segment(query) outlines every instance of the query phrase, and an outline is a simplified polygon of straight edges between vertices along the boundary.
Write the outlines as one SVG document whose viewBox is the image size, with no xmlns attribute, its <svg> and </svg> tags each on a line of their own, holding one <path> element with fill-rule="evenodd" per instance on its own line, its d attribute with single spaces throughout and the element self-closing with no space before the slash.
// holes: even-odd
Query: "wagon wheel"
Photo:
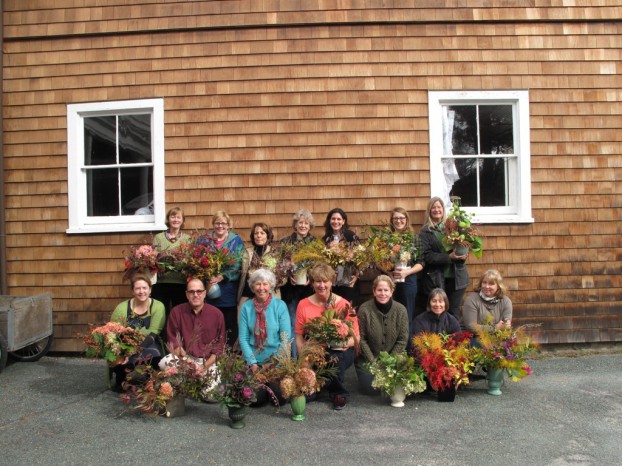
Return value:
<svg viewBox="0 0 622 466">
<path fill-rule="evenodd" d="M 7 361 L 8 347 L 7 343 L 2 334 L 0 334 L 0 372 L 3 372 L 2 371 L 6 365 Z"/>
<path fill-rule="evenodd" d="M 46 354 L 49 350 L 51 346 L 53 340 L 53 336 L 52 334 L 32 344 L 17 350 L 10 353 L 12 357 L 19 361 L 26 362 L 33 362 L 38 360 Z"/>
</svg>

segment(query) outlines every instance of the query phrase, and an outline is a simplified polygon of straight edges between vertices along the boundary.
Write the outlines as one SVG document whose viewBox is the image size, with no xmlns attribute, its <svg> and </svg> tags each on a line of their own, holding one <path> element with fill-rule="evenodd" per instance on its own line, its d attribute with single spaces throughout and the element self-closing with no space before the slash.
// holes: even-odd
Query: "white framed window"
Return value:
<svg viewBox="0 0 622 466">
<path fill-rule="evenodd" d="M 502 91 L 429 91 L 430 176 L 432 196 L 440 196 L 448 206 L 450 197 L 458 196 L 464 209 L 475 214 L 475 220 L 479 223 L 533 223 L 531 207 L 530 150 L 529 123 L 529 96 L 527 90 L 506 90 Z"/>
<path fill-rule="evenodd" d="M 69 226 L 66 233 L 87 233 L 165 230 L 164 179 L 164 112 L 163 99 L 140 100 L 71 104 L 67 108 Z"/>
</svg>

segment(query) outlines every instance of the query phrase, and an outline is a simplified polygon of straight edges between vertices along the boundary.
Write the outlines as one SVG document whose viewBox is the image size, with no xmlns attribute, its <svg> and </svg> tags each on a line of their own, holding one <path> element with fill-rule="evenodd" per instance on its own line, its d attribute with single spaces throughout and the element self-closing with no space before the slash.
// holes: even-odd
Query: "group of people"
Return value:
<svg viewBox="0 0 622 466">
<path fill-rule="evenodd" d="M 265 365 L 284 342 L 293 341 L 293 354 L 306 344 L 305 325 L 328 308 L 346 311 L 353 335 L 340 347 L 326 350 L 337 371 L 326 387 L 334 409 L 339 410 L 346 405 L 349 394 L 345 384 L 345 372 L 355 364 L 360 390 L 369 395 L 379 393 L 371 387 L 373 379 L 365 367 L 377 358 L 380 352 L 399 353 L 410 349 L 413 336 L 421 332 L 452 333 L 467 330 L 474 333 L 477 327 L 486 323 L 499 326 L 511 325 L 512 307 L 500 274 L 495 270 L 486 271 L 462 304 L 463 296 L 469 283 L 466 265 L 467 256 L 445 250 L 441 243 L 446 215 L 444 202 L 436 197 L 429 200 L 422 229 L 415 235 L 407 210 L 397 207 L 391 212 L 389 226 L 393 232 L 410 233 L 414 253 L 406 265 L 391 271 L 381 271 L 372 284 L 373 298 L 360 304 L 357 311 L 352 310 L 352 303 L 359 304 L 358 271 L 345 267 L 333 268 L 325 263 L 316 263 L 307 271 L 308 283 L 300 284 L 291 276 L 279 283 L 274 273 L 264 265 L 273 251 L 275 238 L 271 226 L 257 222 L 251 227 L 250 246 L 245 250 L 243 240 L 232 231 L 231 219 L 226 212 L 217 211 L 212 220 L 213 230 L 196 241 L 209 241 L 219 248 L 226 248 L 237 258 L 234 264 L 206 283 L 197 279 L 188 280 L 177 272 L 162 273 L 153 287 L 149 277 L 138 273 L 131 280 L 133 297 L 117 306 L 111 320 L 124 321 L 146 334 L 141 353 L 115 369 L 120 390 L 125 375 L 131 377 L 133 364 L 146 357 L 163 368 L 179 357 L 191 357 L 210 371 L 226 344 L 233 346 L 237 344 L 247 363 L 254 371 Z M 337 207 L 327 214 L 322 238 L 328 247 L 341 242 L 356 243 L 360 239 L 349 229 L 347 214 Z M 176 206 L 167 213 L 168 230 L 155 236 L 154 245 L 160 251 L 166 251 L 190 240 L 190 236 L 182 232 L 184 221 L 183 211 Z M 300 209 L 292 217 L 292 234 L 280 240 L 287 245 L 315 240 L 311 232 L 316 223 L 307 209 Z M 161 334 L 165 336 L 171 354 L 165 356 L 160 339 Z M 210 296 L 209 291 L 214 284 L 219 284 L 220 296 Z"/>
</svg>

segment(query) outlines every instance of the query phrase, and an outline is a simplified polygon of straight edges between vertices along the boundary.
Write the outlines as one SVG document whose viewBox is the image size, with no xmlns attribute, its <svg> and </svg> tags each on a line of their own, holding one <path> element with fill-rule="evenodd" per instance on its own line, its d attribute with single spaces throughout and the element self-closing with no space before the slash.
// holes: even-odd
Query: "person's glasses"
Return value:
<svg viewBox="0 0 622 466">
<path fill-rule="evenodd" d="M 219 227 L 220 226 L 226 226 L 229 224 L 225 222 L 215 222 L 214 225 L 215 226 Z"/>
<path fill-rule="evenodd" d="M 402 222 L 400 221 L 406 221 L 406 217 L 393 217 L 392 220 L 396 222 L 398 221 Z"/>
<path fill-rule="evenodd" d="M 201 289 L 203 290 L 186 290 L 186 293 L 190 295 L 200 295 L 204 293 L 205 291 L 205 289 Z"/>
</svg>

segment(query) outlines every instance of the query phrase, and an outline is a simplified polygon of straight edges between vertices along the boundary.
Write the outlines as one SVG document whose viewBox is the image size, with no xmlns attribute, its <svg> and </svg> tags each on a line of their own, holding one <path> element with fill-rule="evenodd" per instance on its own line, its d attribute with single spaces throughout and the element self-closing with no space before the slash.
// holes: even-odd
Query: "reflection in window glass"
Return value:
<svg viewBox="0 0 622 466">
<path fill-rule="evenodd" d="M 116 163 L 116 116 L 102 116 L 100 117 L 88 117 L 84 119 L 84 149 L 85 165 L 108 165 Z"/>
<path fill-rule="evenodd" d="M 122 207 L 121 215 L 132 215 L 136 214 L 138 210 L 147 208 L 153 200 L 153 167 L 138 167 L 136 168 L 124 168 L 120 169 L 121 179 Z"/>
<path fill-rule="evenodd" d="M 118 172 L 116 168 L 108 169 L 89 170 L 86 172 L 87 190 L 87 216 L 113 216 L 118 215 L 119 209 Z"/>
<path fill-rule="evenodd" d="M 151 144 L 151 115 L 122 115 L 118 117 L 119 131 L 119 159 L 121 164 L 140 163 L 148 163 L 152 161 Z"/>
</svg>

